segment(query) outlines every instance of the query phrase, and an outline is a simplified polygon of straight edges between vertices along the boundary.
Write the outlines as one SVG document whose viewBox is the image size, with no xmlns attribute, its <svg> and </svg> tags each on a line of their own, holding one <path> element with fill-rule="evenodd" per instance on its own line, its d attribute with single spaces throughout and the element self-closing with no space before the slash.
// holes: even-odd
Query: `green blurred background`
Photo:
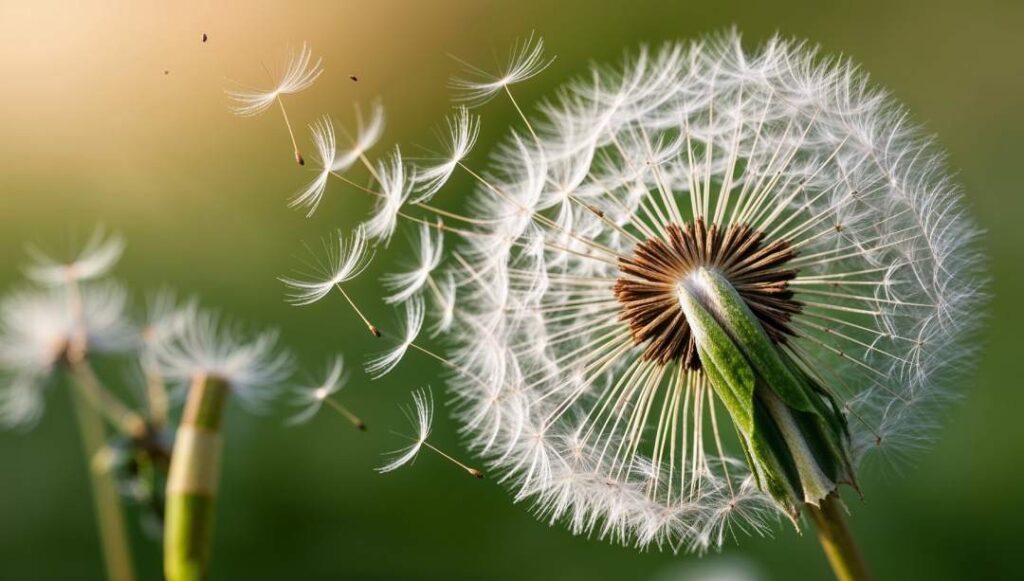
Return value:
<svg viewBox="0 0 1024 581">
<path fill-rule="evenodd" d="M 258 64 L 277 60 L 287 45 L 308 40 L 327 68 L 314 88 L 288 101 L 293 119 L 302 126 L 324 112 L 350 123 L 351 105 L 381 95 L 390 115 L 385 143 L 433 144 L 432 128 L 449 107 L 446 81 L 457 69 L 448 52 L 484 66 L 492 63 L 516 37 L 538 30 L 558 59 L 543 76 L 516 89 L 522 102 L 530 103 L 593 61 L 611 61 L 638 44 L 688 38 L 736 25 L 751 45 L 776 32 L 809 39 L 831 53 L 852 56 L 939 137 L 984 229 L 994 282 L 978 370 L 963 385 L 967 398 L 951 409 L 934 448 L 897 470 L 876 469 L 863 476 L 864 502 L 853 500 L 853 527 L 880 579 L 1019 578 L 1024 510 L 1024 397 L 1019 366 L 1024 309 L 1012 301 L 1024 295 L 1024 198 L 1020 190 L 1024 142 L 1024 2 L 818 2 L 408 1 L 193 3 L 3 2 L 0 15 L 0 289 L 16 285 L 26 240 L 64 249 L 101 223 L 125 234 L 131 246 L 116 274 L 141 292 L 167 283 L 253 322 L 278 326 L 309 369 L 319 371 L 326 356 L 340 350 L 355 364 L 373 345 L 340 300 L 301 309 L 285 306 L 276 276 L 294 269 L 301 244 L 361 220 L 366 207 L 356 194 L 333 185 L 319 214 L 310 221 L 284 207 L 285 199 L 310 177 L 290 163 L 290 147 L 276 111 L 254 120 L 230 116 L 222 92 L 228 78 L 257 83 L 264 75 Z M 412 355 L 396 373 L 372 384 L 358 371 L 343 396 L 371 426 L 363 435 L 329 413 L 300 428 L 283 428 L 278 415 L 257 418 L 232 409 L 214 551 L 214 579 L 678 579 L 696 558 L 613 546 L 540 523 L 493 481 L 476 482 L 431 455 L 386 478 L 375 473 L 379 453 L 400 443 L 387 431 L 403 422 L 395 403 L 407 401 L 410 388 L 432 381 L 440 392 L 437 367 Z M 39 428 L 25 435 L 0 433 L 0 577 L 7 579 L 101 579 L 102 573 L 85 471 L 67 392 L 56 389 Z M 829 574 L 816 540 L 780 524 L 773 539 L 741 537 L 716 558 L 746 558 L 748 568 L 770 579 L 825 579 Z M 483 108 L 483 146 L 498 139 L 514 111 L 498 100 Z M 158 550 L 133 524 L 140 579 L 159 578 Z M 387 322 L 373 271 L 352 286 L 379 320 Z M 462 453 L 454 424 L 441 412 L 436 425 L 437 442 Z M 402 257 L 400 237 L 376 271 Z"/>
</svg>

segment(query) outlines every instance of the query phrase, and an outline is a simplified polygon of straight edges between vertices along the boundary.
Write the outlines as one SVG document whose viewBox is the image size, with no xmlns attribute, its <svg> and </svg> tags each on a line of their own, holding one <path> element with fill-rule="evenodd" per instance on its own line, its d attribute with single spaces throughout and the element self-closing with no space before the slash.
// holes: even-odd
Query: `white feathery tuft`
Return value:
<svg viewBox="0 0 1024 581">
<path fill-rule="evenodd" d="M 363 157 L 368 150 L 375 146 L 382 136 L 385 125 L 385 112 L 382 104 L 378 101 L 373 101 L 371 105 L 370 116 L 367 120 L 363 115 L 361 107 L 357 104 L 355 108 L 357 125 L 357 132 L 351 147 L 338 156 L 332 169 L 336 172 L 341 172 L 346 170 Z"/>
<path fill-rule="evenodd" d="M 453 78 L 448 85 L 457 93 L 456 99 L 470 107 L 479 106 L 489 101 L 497 94 L 510 86 L 532 78 L 548 67 L 555 59 L 544 57 L 544 40 L 532 33 L 529 37 L 516 41 L 510 51 L 508 60 L 500 72 L 496 75 L 457 59 L 461 63 L 466 67 L 466 76 Z"/>
<path fill-rule="evenodd" d="M 440 162 L 434 165 L 418 169 L 416 176 L 416 195 L 409 201 L 413 204 L 427 203 L 447 182 L 457 167 L 468 154 L 475 144 L 479 134 L 480 127 L 479 116 L 471 115 L 466 107 L 459 107 L 454 115 L 446 119 L 447 133 L 444 137 L 446 155 Z"/>
<path fill-rule="evenodd" d="M 155 350 L 155 358 L 165 376 L 170 380 L 186 385 L 201 374 L 223 380 L 245 406 L 254 412 L 262 412 L 279 391 L 283 382 L 290 377 L 293 367 L 293 359 L 290 353 L 278 346 L 278 332 L 265 330 L 248 339 L 237 325 L 211 312 L 196 310 L 191 313 L 183 331 L 172 340 L 159 344 Z"/>
<path fill-rule="evenodd" d="M 425 314 L 425 307 L 422 297 L 414 296 L 405 302 L 405 317 L 402 322 L 401 342 L 391 349 L 370 358 L 365 367 L 372 379 L 379 379 L 394 369 L 404 356 L 408 349 L 415 341 L 422 327 Z"/>
<path fill-rule="evenodd" d="M 392 304 L 406 301 L 421 290 L 428 282 L 432 273 L 440 264 L 443 254 L 443 233 L 439 228 L 425 224 L 420 224 L 418 241 L 414 241 L 414 246 L 418 253 L 418 262 L 412 270 L 400 273 L 387 273 L 382 276 L 382 285 L 393 293 L 385 297 L 385 302 Z"/>
<path fill-rule="evenodd" d="M 318 301 L 324 297 L 335 287 L 354 278 L 363 272 L 372 260 L 374 253 L 368 246 L 363 227 L 357 227 L 351 237 L 346 237 L 340 232 L 323 242 L 324 256 L 318 256 L 312 250 L 313 260 L 307 264 L 310 271 L 300 278 L 290 277 L 279 277 L 280 281 L 290 288 L 286 301 L 297 306 L 305 306 Z"/>
<path fill-rule="evenodd" d="M 266 89 L 259 89 L 241 86 L 235 89 L 229 89 L 225 91 L 229 98 L 234 102 L 230 109 L 237 115 L 247 117 L 259 115 L 272 105 L 279 96 L 295 94 L 309 88 L 322 73 L 322 59 L 312 60 L 312 52 L 307 43 L 303 43 L 300 50 L 291 52 L 280 74 L 273 77 L 273 87 Z"/>
<path fill-rule="evenodd" d="M 413 178 L 407 174 L 407 169 L 403 161 L 400 149 L 396 146 L 390 156 L 384 160 L 378 162 L 375 176 L 380 189 L 372 217 L 363 224 L 367 236 L 378 240 L 386 246 L 394 232 L 401 209 L 409 197 L 413 183 Z"/>
<path fill-rule="evenodd" d="M 411 445 L 386 454 L 393 458 L 375 470 L 381 474 L 393 471 L 413 461 L 430 435 L 434 410 L 432 394 L 429 387 L 424 390 L 417 390 L 412 392 L 413 408 L 403 410 L 409 421 L 416 435 L 408 437 L 413 441 Z"/>
<path fill-rule="evenodd" d="M 121 236 L 114 234 L 108 235 L 104 228 L 97 228 L 83 247 L 70 262 L 59 262 L 32 244 L 26 249 L 33 262 L 22 269 L 27 277 L 40 284 L 48 286 L 56 286 L 95 279 L 104 276 L 117 264 L 125 249 L 125 241 Z"/>
<path fill-rule="evenodd" d="M 306 217 L 312 217 L 323 198 L 330 175 L 335 170 L 336 146 L 336 140 L 333 124 L 329 116 L 325 116 L 310 125 L 311 136 L 316 150 L 315 161 L 320 167 L 316 176 L 306 187 L 294 195 L 288 202 L 288 208 L 307 208 Z"/>
<path fill-rule="evenodd" d="M 291 402 L 301 408 L 285 422 L 290 425 L 295 425 L 307 422 L 313 418 L 322 407 L 325 400 L 342 389 L 347 381 L 344 371 L 344 362 L 342 357 L 339 353 L 331 362 L 327 369 L 324 379 L 318 385 L 307 387 L 294 387 L 293 392 L 294 396 Z"/>
</svg>

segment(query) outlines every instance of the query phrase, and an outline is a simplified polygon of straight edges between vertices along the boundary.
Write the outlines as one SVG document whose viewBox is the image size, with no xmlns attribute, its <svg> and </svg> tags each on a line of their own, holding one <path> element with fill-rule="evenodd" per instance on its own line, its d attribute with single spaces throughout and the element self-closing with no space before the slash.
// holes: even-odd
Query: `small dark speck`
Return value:
<svg viewBox="0 0 1024 581">
<path fill-rule="evenodd" d="M 208 39 L 208 35 L 205 33 L 204 33 L 202 35 L 202 42 L 206 43 Z"/>
<path fill-rule="evenodd" d="M 166 70 L 166 68 L 163 72 L 164 75 L 168 75 L 169 74 L 169 70 Z"/>
<path fill-rule="evenodd" d="M 358 82 L 359 78 L 355 75 L 351 75 L 350 74 L 349 79 L 354 82 Z"/>
</svg>

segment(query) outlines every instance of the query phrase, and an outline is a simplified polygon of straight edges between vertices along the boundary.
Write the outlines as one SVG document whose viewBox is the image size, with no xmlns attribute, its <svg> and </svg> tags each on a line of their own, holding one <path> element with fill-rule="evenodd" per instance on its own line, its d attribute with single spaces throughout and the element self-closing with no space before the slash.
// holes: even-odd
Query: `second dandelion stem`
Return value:
<svg viewBox="0 0 1024 581">
<path fill-rule="evenodd" d="M 164 541 L 164 568 L 167 581 L 197 581 L 206 578 L 209 561 L 214 519 L 214 511 L 222 445 L 221 429 L 224 409 L 228 394 L 228 385 L 220 379 L 199 375 L 194 380 L 189 390 L 181 422 L 176 435 L 167 486 L 167 499 Z"/>
<path fill-rule="evenodd" d="M 821 544 L 838 581 L 866 581 L 872 579 L 869 570 L 846 522 L 839 498 L 834 494 L 822 500 L 819 507 L 806 505 L 807 511 L 815 525 Z"/>
</svg>

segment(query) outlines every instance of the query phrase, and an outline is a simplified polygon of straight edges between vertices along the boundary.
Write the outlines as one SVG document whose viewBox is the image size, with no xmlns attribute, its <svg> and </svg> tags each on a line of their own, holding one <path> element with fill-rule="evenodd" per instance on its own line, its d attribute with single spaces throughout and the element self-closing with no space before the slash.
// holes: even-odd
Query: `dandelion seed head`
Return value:
<svg viewBox="0 0 1024 581">
<path fill-rule="evenodd" d="M 28 288 L 14 291 L 0 299 L 0 427 L 27 429 L 35 425 L 44 410 L 43 393 L 55 369 L 66 361 L 73 346 L 82 349 L 84 354 L 123 353 L 137 347 L 139 334 L 127 317 L 127 291 L 120 285 L 111 281 L 100 281 L 73 287 Z"/>
<path fill-rule="evenodd" d="M 198 376 L 214 377 L 225 382 L 244 405 L 252 411 L 261 412 L 280 390 L 283 382 L 290 377 L 293 367 L 293 359 L 290 353 L 278 346 L 278 332 L 264 331 L 252 337 L 242 331 L 238 325 L 212 312 L 194 309 L 190 314 L 183 330 L 173 340 L 159 344 L 154 353 L 162 372 L 167 379 L 186 386 Z"/>
<path fill-rule="evenodd" d="M 71 343 L 81 340 L 83 348 L 92 353 L 113 353 L 127 351 L 136 345 L 138 334 L 134 326 L 130 324 L 127 313 L 128 293 L 120 284 L 110 281 L 103 281 L 83 286 L 75 291 L 63 288 L 27 289 L 12 292 L 0 300 L 0 367 L 23 376 L 45 376 L 64 358 Z"/>
<path fill-rule="evenodd" d="M 572 531 L 627 544 L 700 552 L 719 546 L 737 532 L 761 533 L 780 509 L 763 490 L 728 436 L 730 420 L 705 373 L 680 306 L 679 289 L 709 270 L 728 280 L 774 342 L 803 372 L 831 392 L 846 412 L 856 462 L 890 446 L 924 444 L 954 381 L 971 362 L 970 342 L 986 286 L 974 242 L 978 235 L 938 149 L 909 119 L 907 113 L 847 60 L 825 58 L 813 46 L 775 38 L 754 51 L 744 50 L 736 33 L 695 42 L 636 51 L 617 67 L 597 66 L 541 104 L 526 130 L 512 130 L 486 168 L 472 168 L 480 183 L 468 207 L 477 228 L 450 252 L 459 298 L 447 337 L 455 343 L 453 384 L 465 433 L 519 500 L 531 500 L 542 519 L 565 523 Z M 532 40 L 517 48 L 508 71 L 483 82 L 455 81 L 471 103 L 483 101 L 546 67 L 539 43 Z"/>
</svg>

